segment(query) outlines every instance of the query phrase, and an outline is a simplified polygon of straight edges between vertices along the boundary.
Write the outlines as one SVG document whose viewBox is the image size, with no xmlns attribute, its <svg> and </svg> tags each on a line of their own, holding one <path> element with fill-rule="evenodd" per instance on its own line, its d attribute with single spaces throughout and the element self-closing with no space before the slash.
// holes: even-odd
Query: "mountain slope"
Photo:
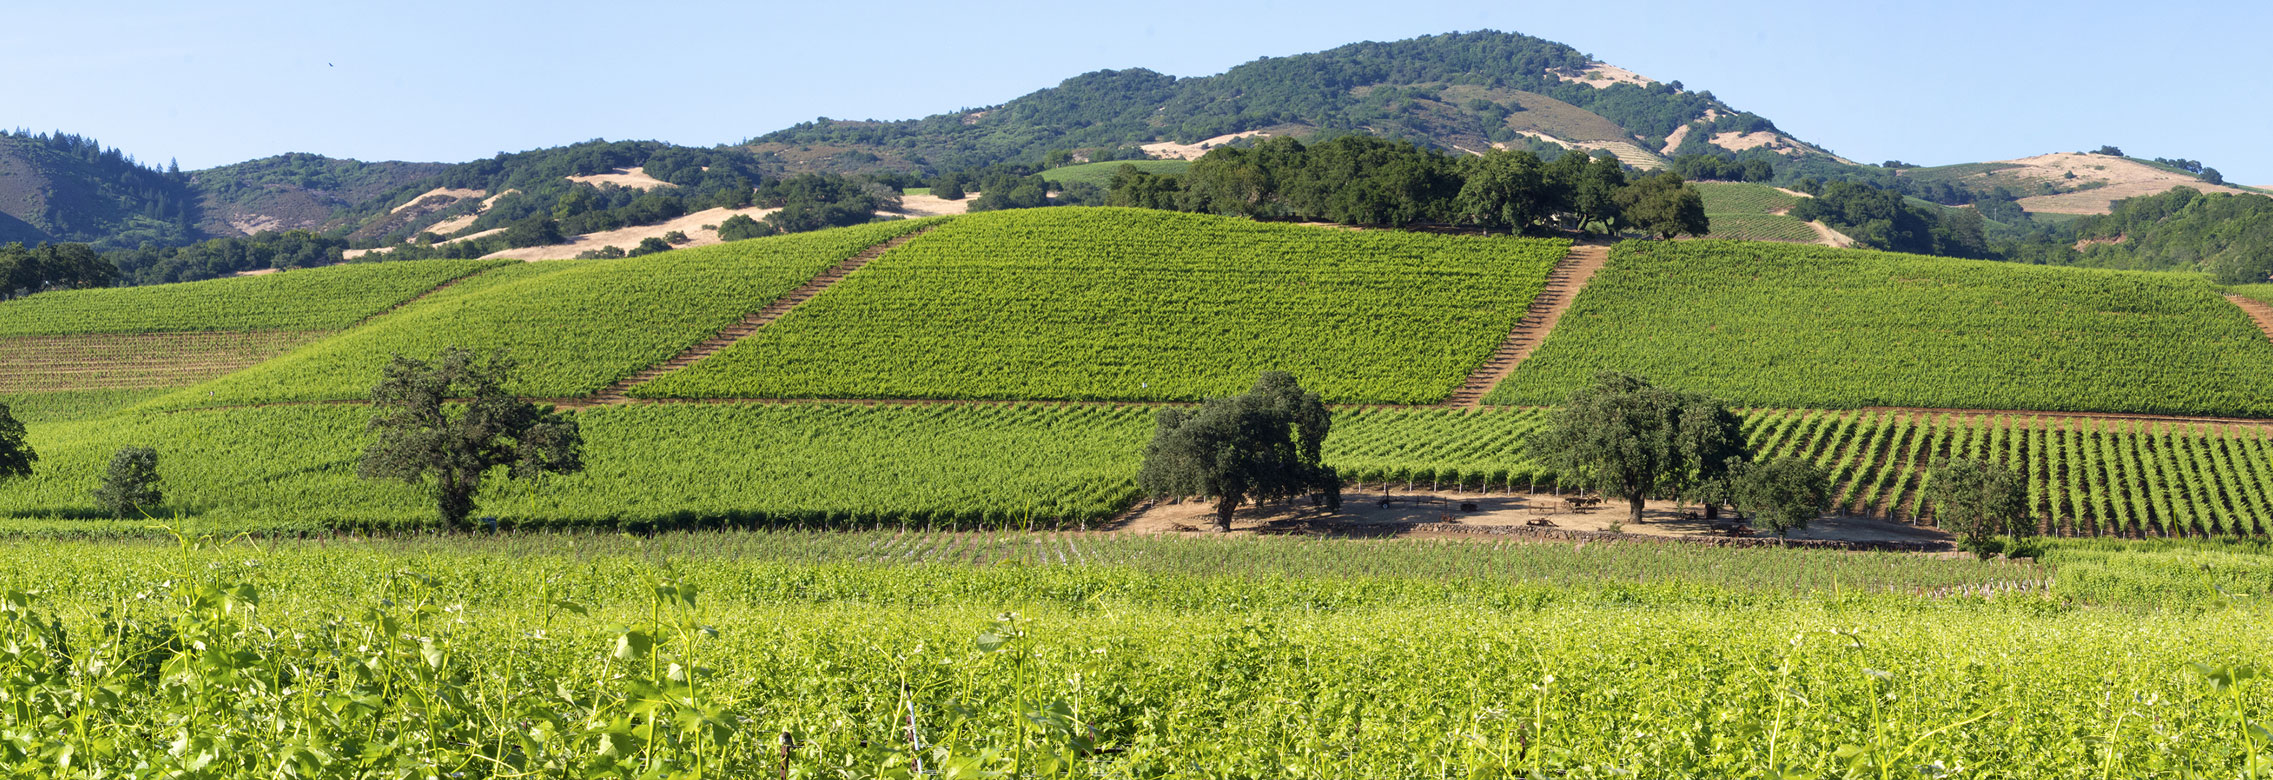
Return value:
<svg viewBox="0 0 2273 780">
<path fill-rule="evenodd" d="M 1738 111 L 1706 92 L 1690 92 L 1678 82 L 1659 82 L 1598 62 L 1571 46 L 1519 34 L 1483 31 L 1353 44 L 1318 53 L 1255 60 L 1219 75 L 1180 79 L 1143 69 L 1092 72 L 991 108 L 892 122 L 819 120 L 755 138 L 749 148 L 797 167 L 850 170 L 866 166 L 967 168 L 1015 159 L 1037 159 L 1051 150 L 1115 150 L 1159 142 L 1195 143 L 1250 131 L 1304 134 L 1362 132 L 1476 152 L 1495 144 L 1630 145 L 1635 163 L 1662 164 L 1655 158 L 1688 142 L 1733 152 L 1734 138 L 1757 133 L 1773 151 L 1792 156 L 1830 155 L 1780 133 L 1765 119 Z"/>
<path fill-rule="evenodd" d="M 367 162 L 300 153 L 285 154 L 190 173 L 190 184 L 198 194 L 201 214 L 197 227 L 206 236 L 248 235 L 265 230 L 319 230 L 334 225 L 336 212 L 360 205 L 407 185 L 439 174 L 453 167 L 445 163 Z"/>
<path fill-rule="evenodd" d="M 62 133 L 40 134 L 0 131 L 0 242 L 88 241 L 107 247 L 133 246 L 145 241 L 166 244 L 184 243 L 194 236 L 195 200 L 183 176 L 142 165 L 116 148 L 106 148 L 93 138 Z"/>
</svg>

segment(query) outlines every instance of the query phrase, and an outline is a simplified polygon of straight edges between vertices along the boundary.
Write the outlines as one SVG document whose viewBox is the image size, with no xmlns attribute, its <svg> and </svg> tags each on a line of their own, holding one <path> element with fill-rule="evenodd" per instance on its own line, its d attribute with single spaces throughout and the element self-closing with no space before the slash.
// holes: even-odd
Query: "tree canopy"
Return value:
<svg viewBox="0 0 2273 780">
<path fill-rule="evenodd" d="M 1809 461 L 1798 458 L 1775 458 L 1758 462 L 1737 464 L 1730 475 L 1730 503 L 1740 511 L 1746 513 L 1761 527 L 1783 538 L 1795 530 L 1804 530 L 1809 523 L 1829 510 L 1832 499 L 1831 482 L 1824 470 Z"/>
<path fill-rule="evenodd" d="M 1214 498 L 1217 529 L 1228 532 L 1235 509 L 1244 502 L 1285 499 L 1315 491 L 1323 493 L 1330 508 L 1339 507 L 1341 481 L 1333 469 L 1322 464 L 1322 445 L 1331 428 L 1331 416 L 1317 394 L 1302 389 L 1290 373 L 1264 372 L 1250 391 L 1237 397 L 1210 399 L 1197 409 L 1167 408 L 1157 414 L 1155 435 L 1148 445 L 1137 481 L 1143 490 L 1156 497 L 1199 496 Z"/>
<path fill-rule="evenodd" d="M 515 363 L 500 353 L 481 361 L 469 350 L 451 347 L 430 363 L 398 354 L 386 368 L 381 382 L 372 389 L 374 415 L 367 428 L 378 437 L 363 454 L 357 473 L 366 479 L 395 479 L 414 484 L 429 481 L 442 520 L 447 527 L 462 528 L 475 506 L 476 495 L 486 474 L 505 466 L 509 478 L 527 478 L 543 473 L 571 473 L 583 470 L 580 425 L 570 417 L 512 396 L 505 390 Z"/>
<path fill-rule="evenodd" d="M 1924 487 L 1925 501 L 1931 508 L 1937 525 L 1960 534 L 1962 546 L 1982 557 L 1988 557 L 1999 549 L 1996 536 L 2010 536 L 2017 542 L 2035 534 L 2035 522 L 2027 516 L 2026 484 L 2022 477 L 2010 468 L 1984 460 L 1959 458 L 1946 460 L 1935 465 Z"/>
<path fill-rule="evenodd" d="M 1582 484 L 1628 501 L 1629 522 L 1642 523 L 1645 500 L 1654 495 L 1692 496 L 1713 482 L 1726 478 L 1734 461 L 1749 457 L 1739 418 L 1721 401 L 1704 395 L 1659 388 L 1642 378 L 1618 372 L 1598 373 L 1593 384 L 1572 393 L 1564 405 L 1551 415 L 1548 425 L 1532 435 L 1529 446 L 1557 471 Z"/>
<path fill-rule="evenodd" d="M 39 456 L 28 442 L 26 428 L 21 421 L 14 417 L 8 404 L 0 401 L 0 483 L 13 479 L 30 476 Z"/>
<path fill-rule="evenodd" d="M 1274 137 L 1247 148 L 1228 146 L 1210 150 L 1181 175 L 1158 175 L 1127 167 L 1116 173 L 1106 199 L 1109 204 L 1265 218 L 1288 218 L 1375 225 L 1466 224 L 1519 232 L 1595 228 L 1611 232 L 1646 221 L 1650 232 L 1663 236 L 1704 233 L 1708 228 L 1700 196 L 1677 176 L 1663 173 L 1630 181 L 1617 160 L 1569 153 L 1549 162 L 1526 150 L 1499 150 L 1457 158 L 1436 149 L 1364 135 L 1345 135 L 1309 145 L 1290 137 Z"/>
</svg>

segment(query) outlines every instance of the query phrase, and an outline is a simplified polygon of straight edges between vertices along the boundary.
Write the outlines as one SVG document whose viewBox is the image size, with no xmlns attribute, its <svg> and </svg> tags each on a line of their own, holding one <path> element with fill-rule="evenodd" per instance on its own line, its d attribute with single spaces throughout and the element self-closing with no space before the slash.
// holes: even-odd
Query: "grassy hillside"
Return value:
<svg viewBox="0 0 2273 780">
<path fill-rule="evenodd" d="M 498 261 L 430 260 L 422 261 L 350 264 L 272 274 L 143 287 L 72 290 L 43 293 L 0 303 L 0 338 L 33 335 L 259 330 L 336 330 L 417 296 L 445 282 L 502 264 Z"/>
<path fill-rule="evenodd" d="M 1816 243 L 1820 235 L 1805 222 L 1785 214 L 1801 199 L 1767 185 L 1730 182 L 1697 182 L 1692 184 L 1703 199 L 1713 238 L 1725 239 L 1779 241 L 1797 243 Z"/>
<path fill-rule="evenodd" d="M 636 389 L 645 397 L 799 397 L 1180 400 L 1239 393 L 1264 369 L 1291 370 L 1330 400 L 1357 402 L 1433 402 L 1446 396 L 1503 340 L 1568 247 L 1567 242 L 1324 229 L 1136 209 L 1052 208 L 966 216 L 893 251 L 762 330 L 709 358 Z"/>
<path fill-rule="evenodd" d="M 195 388 L 162 402 L 175 407 L 364 398 L 393 354 L 429 357 L 448 347 L 508 351 L 522 366 L 515 392 L 542 397 L 584 396 L 703 340 L 862 249 L 925 226 L 931 221 L 899 221 L 755 240 L 632 258 L 523 264 L 498 269 L 347 332 L 259 366 Z"/>
<path fill-rule="evenodd" d="M 1506 404 L 1555 404 L 1601 369 L 1632 371 L 1664 384 L 1717 394 L 1746 405 L 1835 408 L 1881 405 L 2273 416 L 2273 396 L 2261 379 L 2273 373 L 2273 342 L 2198 277 L 2039 267 L 1822 248 L 1699 241 L 1622 243 L 1544 344 L 1488 400 Z"/>
<path fill-rule="evenodd" d="M 1191 163 L 1187 160 L 1123 160 L 1080 164 L 1050 169 L 1040 174 L 1044 180 L 1056 184 L 1084 183 L 1108 188 L 1115 173 L 1124 165 L 1130 165 L 1149 173 L 1168 175 L 1179 174 L 1189 168 Z"/>
</svg>

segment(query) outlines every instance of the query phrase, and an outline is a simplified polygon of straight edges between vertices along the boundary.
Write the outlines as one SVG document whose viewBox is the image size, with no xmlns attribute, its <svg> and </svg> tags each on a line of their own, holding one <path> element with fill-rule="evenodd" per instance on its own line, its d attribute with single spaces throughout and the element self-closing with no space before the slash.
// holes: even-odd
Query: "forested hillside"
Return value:
<svg viewBox="0 0 2273 780">
<path fill-rule="evenodd" d="M 195 235 L 196 197 L 178 168 L 161 169 L 141 163 L 119 149 L 105 147 L 95 138 L 63 133 L 40 133 L 0 131 L 0 242 L 89 242 L 105 247 L 138 245 L 143 242 L 184 243 Z"/>
<path fill-rule="evenodd" d="M 1117 159 L 1133 148 L 1157 141 L 1188 144 L 1253 130 L 1305 134 L 1365 133 L 1476 152 L 1497 143 L 1517 147 L 1623 144 L 1620 157 L 1647 164 L 1669 146 L 1734 153 L 1710 140 L 1726 134 L 1765 133 L 1776 137 L 1761 153 L 1787 158 L 1826 157 L 1816 148 L 1785 138 L 1764 118 L 1737 111 L 1707 92 L 1688 91 L 1680 82 L 1652 82 L 1615 69 L 1608 76 L 1591 57 L 1570 46 L 1519 34 L 1482 31 L 1422 37 L 1389 43 L 1363 42 L 1312 54 L 1257 60 L 1213 76 L 1180 79 L 1141 68 L 1088 73 L 995 107 L 891 122 L 818 120 L 755 138 L 750 147 L 791 162 L 849 170 L 885 163 L 936 169 L 975 167 L 1009 160 L 1038 159 L 1052 150 L 1086 150 L 1092 159 Z"/>
</svg>

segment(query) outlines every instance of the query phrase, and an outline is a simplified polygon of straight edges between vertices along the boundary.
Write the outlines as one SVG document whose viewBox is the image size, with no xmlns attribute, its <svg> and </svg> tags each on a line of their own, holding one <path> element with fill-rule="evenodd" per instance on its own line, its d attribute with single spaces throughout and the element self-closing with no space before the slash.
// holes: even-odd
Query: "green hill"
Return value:
<svg viewBox="0 0 2273 780">
<path fill-rule="evenodd" d="M 1237 393 L 1262 370 L 1291 370 L 1330 401 L 1408 403 L 1441 401 L 1494 349 L 1526 309 L 1569 244 L 1559 241 L 1336 230 L 1146 210 L 1065 207 L 964 216 L 895 250 L 748 339 L 634 391 L 649 398 L 775 397 L 1185 400 Z"/>
<path fill-rule="evenodd" d="M 1547 134 L 1566 144 L 1622 145 L 1620 156 L 1640 165 L 1663 164 L 1656 154 L 1677 134 L 1695 141 L 1687 150 L 1734 153 L 1707 140 L 1723 133 L 1758 132 L 1776 135 L 1792 153 L 1762 152 L 1772 158 L 1831 160 L 1830 154 L 1780 134 L 1770 122 L 1675 82 L 1619 77 L 1574 47 L 1519 34 L 1481 31 L 1352 44 L 1320 52 L 1258 59 L 1213 76 L 1180 79 L 1143 69 L 1092 72 L 987 109 L 890 122 L 823 119 L 757 137 L 748 148 L 807 168 L 853 170 L 873 166 L 950 169 L 977 167 L 1010 160 L 1038 160 L 1048 151 L 1068 149 L 1125 149 L 1162 141 L 1189 144 L 1241 132 L 1266 131 L 1297 134 L 1362 132 L 1417 141 L 1437 148 L 1483 150 L 1498 142 L 1521 147 L 1537 142 L 1529 133 Z"/>
<path fill-rule="evenodd" d="M 171 407 L 364 398 L 393 354 L 429 356 L 449 347 L 506 351 L 522 366 L 516 393 L 544 397 L 585 396 L 705 339 L 862 249 L 931 223 L 923 221 L 897 221 L 844 229 L 761 239 L 633 258 L 516 263 L 485 273 L 358 328 L 245 371 L 198 386 L 157 403 Z"/>
<path fill-rule="evenodd" d="M 129 444 L 159 448 L 171 501 L 196 528 L 231 529 L 417 528 L 430 514 L 418 489 L 354 477 L 369 410 L 357 403 L 392 354 L 430 355 L 447 346 L 508 349 L 526 368 L 516 389 L 531 396 L 582 401 L 589 472 L 491 487 L 482 510 L 510 527 L 646 528 L 776 524 L 1006 527 L 1095 525 L 1134 501 L 1133 477 L 1155 403 L 1231 392 L 1265 368 L 1287 368 L 1331 400 L 1408 407 L 1339 407 L 1326 461 L 1360 484 L 1491 490 L 1554 489 L 1560 477 L 1527 454 L 1523 437 L 1569 389 L 1603 368 L 1639 372 L 1663 384 L 1713 393 L 1750 407 L 1744 431 L 1765 455 L 1805 457 L 1826 467 L 1841 511 L 1906 520 L 1921 517 L 1920 488 L 1935 457 L 1975 452 L 2029 471 L 2029 511 L 2049 526 L 2081 533 L 2263 532 L 2260 509 L 2273 509 L 2273 454 L 2259 428 L 1932 411 L 1975 408 L 2273 416 L 2260 378 L 2273 372 L 2273 342 L 2198 277 L 2054 268 L 1723 240 L 1622 243 L 1544 342 L 1478 409 L 1427 407 L 1482 366 L 1538 296 L 1567 244 L 1555 241 L 1332 229 L 1133 209 L 1054 208 L 873 224 L 624 259 L 495 264 L 445 261 L 376 263 L 189 284 L 44 294 L 0 304 L 0 394 L 26 416 L 43 461 L 32 479 L 0 491 L 0 530 L 140 533 L 144 524 L 95 521 L 88 490 L 110 454 Z M 728 347 L 633 389 L 632 395 L 687 403 L 590 399 L 597 390 L 678 356 L 858 251 L 933 225 Z M 1725 189 L 1710 196 L 1720 209 L 1775 210 L 1773 191 Z"/>
<path fill-rule="evenodd" d="M 2261 379 L 2273 374 L 2273 344 L 2246 316 L 2195 276 L 2053 268 L 1824 248 L 1698 241 L 1622 244 L 1535 355 L 1494 392 L 1489 401 L 1508 404 L 1553 404 L 1601 370 L 1623 370 L 1749 405 L 1812 408 L 1899 406 L 2273 416 L 2273 398 Z"/>
</svg>

